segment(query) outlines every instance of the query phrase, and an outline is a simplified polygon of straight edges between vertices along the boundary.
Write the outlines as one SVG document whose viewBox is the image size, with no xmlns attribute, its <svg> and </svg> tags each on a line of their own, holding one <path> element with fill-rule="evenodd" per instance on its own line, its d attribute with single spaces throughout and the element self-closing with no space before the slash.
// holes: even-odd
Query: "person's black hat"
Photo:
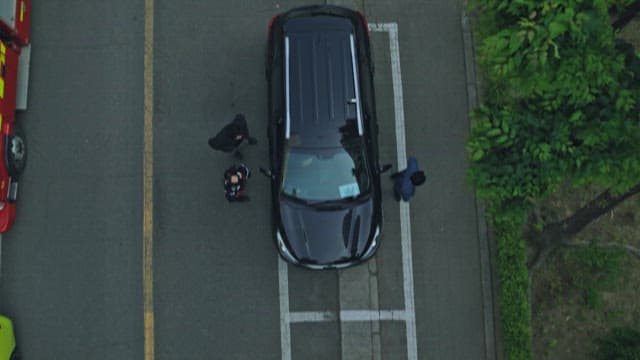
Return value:
<svg viewBox="0 0 640 360">
<path fill-rule="evenodd" d="M 423 171 L 417 171 L 411 175 L 410 179 L 413 185 L 416 186 L 422 185 L 426 180 L 426 177 Z"/>
</svg>

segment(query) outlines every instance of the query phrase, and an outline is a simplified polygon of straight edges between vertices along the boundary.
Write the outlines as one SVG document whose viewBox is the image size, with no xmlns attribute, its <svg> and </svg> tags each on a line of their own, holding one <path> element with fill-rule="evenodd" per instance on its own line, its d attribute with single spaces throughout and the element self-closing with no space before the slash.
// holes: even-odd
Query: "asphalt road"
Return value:
<svg viewBox="0 0 640 360">
<path fill-rule="evenodd" d="M 27 134 L 29 160 L 20 185 L 17 221 L 13 229 L 3 236 L 1 293 L 2 310 L 15 320 L 19 346 L 25 359 L 142 359 L 141 268 L 141 235 L 142 85 L 142 40 L 143 8 L 140 3 L 125 0 L 68 2 L 63 0 L 49 0 L 33 4 L 32 21 L 32 53 L 28 111 L 18 116 Z"/>
<path fill-rule="evenodd" d="M 28 138 L 29 161 L 20 190 L 16 227 L 3 237 L 0 311 L 13 317 L 24 359 L 144 359 L 142 279 L 143 43 L 144 1 L 74 1 L 51 0 L 34 4 L 29 110 L 20 116 Z M 280 289 L 283 281 L 270 231 L 269 182 L 256 170 L 268 164 L 266 129 L 266 86 L 264 74 L 267 20 L 275 14 L 312 1 L 154 1 L 154 153 L 153 208 L 155 359 L 283 359 Z M 485 359 L 494 333 L 487 318 L 480 249 L 475 199 L 464 182 L 465 157 L 463 144 L 468 131 L 466 80 L 459 1 L 403 1 L 332 1 L 363 11 L 371 23 L 397 23 L 407 152 L 417 156 L 428 177 L 410 204 L 417 351 L 419 359 Z M 390 182 L 384 182 L 385 239 L 374 262 L 359 268 L 376 280 L 366 310 L 405 310 L 400 210 L 391 195 Z M 206 141 L 237 113 L 244 113 L 259 144 L 243 148 L 244 161 L 252 170 L 249 203 L 230 204 L 224 199 L 221 183 L 224 169 L 236 161 L 227 154 L 212 152 Z M 289 312 L 341 312 L 356 272 L 312 272 L 288 266 Z M 347 359 L 350 343 L 344 340 L 354 325 L 335 320 L 291 323 L 289 350 L 293 359 Z M 396 121 L 389 35 L 376 32 L 371 34 L 374 54 L 382 163 L 397 163 Z M 403 321 L 380 321 L 376 350 L 383 359 L 407 359 L 407 329 Z"/>
</svg>

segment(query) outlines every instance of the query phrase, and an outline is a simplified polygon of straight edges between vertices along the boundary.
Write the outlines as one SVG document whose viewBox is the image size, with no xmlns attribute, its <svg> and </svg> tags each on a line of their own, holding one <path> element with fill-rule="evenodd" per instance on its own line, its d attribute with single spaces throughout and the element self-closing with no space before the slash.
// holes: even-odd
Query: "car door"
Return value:
<svg viewBox="0 0 640 360">
<path fill-rule="evenodd" d="M 267 52 L 266 71 L 268 87 L 268 125 L 269 153 L 273 201 L 277 201 L 278 186 L 277 181 L 281 172 L 281 162 L 284 144 L 283 142 L 284 90 L 283 60 L 282 29 L 277 19 L 271 28 L 269 35 L 269 42 Z"/>
</svg>

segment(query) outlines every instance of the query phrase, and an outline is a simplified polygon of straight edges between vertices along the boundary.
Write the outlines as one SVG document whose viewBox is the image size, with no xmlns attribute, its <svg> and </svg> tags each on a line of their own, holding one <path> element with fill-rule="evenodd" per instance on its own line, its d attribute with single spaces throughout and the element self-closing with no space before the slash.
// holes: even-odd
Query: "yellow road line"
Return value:
<svg viewBox="0 0 640 360">
<path fill-rule="evenodd" d="M 143 167 L 143 290 L 144 312 L 144 348 L 145 360 L 154 360 L 154 321 L 153 298 L 153 36 L 154 0 L 145 0 L 144 43 L 144 144 Z"/>
</svg>

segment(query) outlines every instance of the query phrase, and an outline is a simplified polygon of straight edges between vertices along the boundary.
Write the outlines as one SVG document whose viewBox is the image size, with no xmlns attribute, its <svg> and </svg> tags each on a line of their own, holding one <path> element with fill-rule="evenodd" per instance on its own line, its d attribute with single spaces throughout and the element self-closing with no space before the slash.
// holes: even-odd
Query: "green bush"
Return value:
<svg viewBox="0 0 640 360">
<path fill-rule="evenodd" d="M 502 326 L 504 351 L 507 359 L 514 360 L 530 360 L 532 356 L 532 347 L 531 340 L 532 334 L 528 287 L 528 270 L 526 264 L 526 244 L 522 236 L 522 225 L 524 224 L 526 212 L 512 205 L 511 207 L 498 209 L 490 207 L 488 210 L 493 219 L 493 225 L 497 246 L 497 274 L 499 285 L 499 308 Z"/>
<path fill-rule="evenodd" d="M 600 360 L 640 360 L 640 331 L 627 327 L 613 328 L 610 333 L 606 337 L 596 340 L 596 343 L 598 348 L 595 354 L 596 358 Z"/>
</svg>

